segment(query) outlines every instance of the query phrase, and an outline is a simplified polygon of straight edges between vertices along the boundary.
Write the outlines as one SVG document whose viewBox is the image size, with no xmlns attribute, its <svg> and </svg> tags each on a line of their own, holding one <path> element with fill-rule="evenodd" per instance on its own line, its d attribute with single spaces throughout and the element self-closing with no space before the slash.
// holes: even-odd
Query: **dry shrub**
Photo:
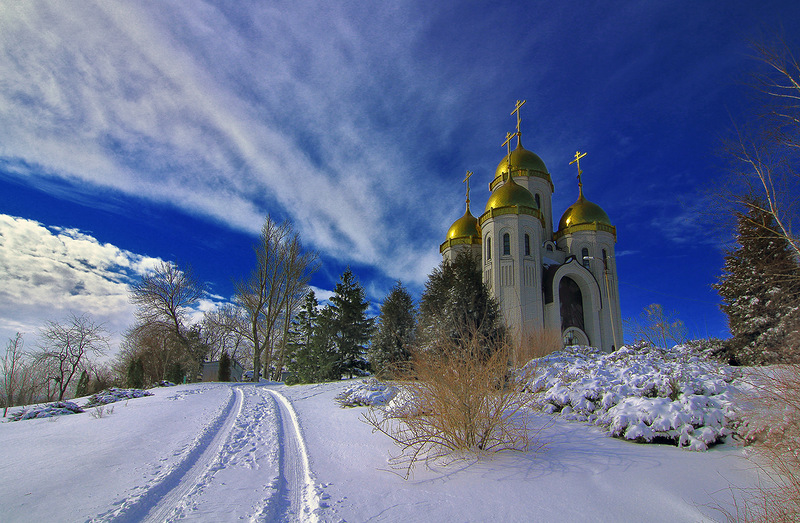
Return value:
<svg viewBox="0 0 800 523">
<path fill-rule="evenodd" d="M 788 522 L 800 521 L 800 365 L 787 365 L 752 369 L 752 376 L 748 381 L 752 391 L 742 396 L 742 423 L 739 432 L 751 450 L 751 459 L 758 468 L 762 476 L 758 486 L 742 490 L 741 501 L 735 502 L 735 513 L 723 511 L 729 521 Z"/>
<path fill-rule="evenodd" d="M 558 329 L 546 328 L 530 329 L 522 335 L 514 353 L 513 363 L 516 368 L 522 367 L 533 359 L 541 358 L 563 348 L 563 342 L 561 333 Z"/>
<path fill-rule="evenodd" d="M 492 351 L 477 336 L 462 337 L 460 342 L 442 341 L 430 349 L 413 353 L 411 372 L 397 397 L 385 408 L 373 408 L 364 414 L 364 419 L 373 429 L 386 435 L 400 448 L 401 453 L 390 460 L 393 468 L 404 470 L 406 479 L 420 460 L 427 462 L 448 456 L 457 457 L 474 456 L 505 450 L 524 450 L 542 447 L 535 438 L 543 427 L 531 431 L 527 412 L 534 399 L 534 394 L 523 390 L 530 376 L 510 372 L 509 363 L 513 352 L 509 343 L 500 341 Z"/>
</svg>

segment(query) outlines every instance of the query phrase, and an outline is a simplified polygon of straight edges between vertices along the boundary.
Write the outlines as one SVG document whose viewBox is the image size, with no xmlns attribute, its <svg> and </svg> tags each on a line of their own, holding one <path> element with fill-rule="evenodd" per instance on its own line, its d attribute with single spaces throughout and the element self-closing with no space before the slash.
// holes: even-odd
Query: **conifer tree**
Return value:
<svg viewBox="0 0 800 523">
<path fill-rule="evenodd" d="M 792 361 L 796 360 L 800 347 L 800 271 L 784 236 L 777 234 L 773 216 L 763 210 L 765 206 L 757 198 L 750 196 L 745 210 L 737 213 L 736 246 L 727 252 L 722 274 L 714 286 L 722 298 L 721 310 L 726 313 L 732 337 L 726 344 L 727 355 L 732 363 L 750 365 Z"/>
<path fill-rule="evenodd" d="M 142 388 L 144 384 L 144 365 L 141 357 L 137 357 L 130 361 L 127 371 L 127 386 L 133 388 Z"/>
<path fill-rule="evenodd" d="M 327 305 L 320 312 L 318 302 L 313 291 L 310 291 L 292 323 L 289 343 L 292 354 L 289 364 L 289 370 L 292 382 L 297 383 L 312 383 L 340 378 L 340 374 L 336 374 L 336 354 L 332 329 L 333 319 L 332 309 Z"/>
<path fill-rule="evenodd" d="M 366 313 L 369 303 L 366 299 L 364 290 L 354 276 L 349 267 L 341 277 L 334 290 L 335 294 L 331 299 L 331 311 L 333 315 L 333 334 L 338 357 L 337 362 L 338 371 L 342 374 L 346 374 L 351 378 L 356 374 L 362 374 L 367 371 L 368 366 L 365 356 L 366 351 L 373 327 L 373 319 L 367 318 Z"/>
<path fill-rule="evenodd" d="M 229 382 L 231 379 L 231 359 L 226 349 L 223 351 L 220 357 L 218 368 L 218 381 L 223 382 Z"/>
<path fill-rule="evenodd" d="M 466 251 L 458 254 L 452 262 L 445 261 L 430 275 L 420 302 L 417 330 L 417 345 L 423 349 L 430 349 L 441 336 L 459 344 L 475 336 L 481 337 L 480 343 L 489 351 L 505 338 L 505 330 L 498 303 L 490 294 L 483 282 L 480 267 L 473 255 Z"/>
<path fill-rule="evenodd" d="M 185 377 L 185 374 L 183 366 L 180 362 L 176 361 L 172 361 L 169 365 L 167 369 L 165 379 L 173 383 L 179 384 L 183 382 Z"/>
<path fill-rule="evenodd" d="M 88 372 L 84 369 L 81 374 L 77 383 L 76 390 L 76 397 L 82 397 L 88 395 L 89 383 L 89 377 Z"/>
<path fill-rule="evenodd" d="M 410 359 L 411 349 L 414 338 L 416 322 L 414 305 L 412 297 L 398 280 L 381 306 L 378 325 L 373 337 L 369 357 L 373 372 L 381 376 L 393 377 L 400 369 L 399 367 Z"/>
</svg>

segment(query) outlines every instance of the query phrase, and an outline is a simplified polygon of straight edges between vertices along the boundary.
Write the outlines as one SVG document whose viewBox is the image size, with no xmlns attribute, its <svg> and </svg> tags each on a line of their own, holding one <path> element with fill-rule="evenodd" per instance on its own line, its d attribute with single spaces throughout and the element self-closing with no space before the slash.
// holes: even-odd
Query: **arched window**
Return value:
<svg viewBox="0 0 800 523">
<path fill-rule="evenodd" d="M 535 195 L 535 201 L 538 209 L 541 209 L 541 198 L 539 194 L 537 192 Z"/>
<path fill-rule="evenodd" d="M 504 235 L 503 233 L 503 255 L 510 255 L 510 235 L 509 233 L 505 233 Z"/>
<path fill-rule="evenodd" d="M 608 269 L 608 259 L 607 252 L 604 248 L 602 251 L 602 258 L 604 266 L 604 269 Z"/>
<path fill-rule="evenodd" d="M 554 252 L 553 245 L 548 243 L 546 247 L 546 250 L 550 252 Z"/>
<path fill-rule="evenodd" d="M 530 256 L 531 252 L 530 247 L 530 238 L 529 234 L 525 234 L 524 237 L 524 250 L 525 256 Z"/>
<path fill-rule="evenodd" d="M 486 242 L 486 258 L 487 260 L 491 260 L 492 256 L 491 251 L 491 237 L 487 237 Z"/>
<path fill-rule="evenodd" d="M 588 269 L 590 266 L 589 252 L 588 248 L 584 247 L 581 252 L 581 257 L 583 265 Z"/>
</svg>

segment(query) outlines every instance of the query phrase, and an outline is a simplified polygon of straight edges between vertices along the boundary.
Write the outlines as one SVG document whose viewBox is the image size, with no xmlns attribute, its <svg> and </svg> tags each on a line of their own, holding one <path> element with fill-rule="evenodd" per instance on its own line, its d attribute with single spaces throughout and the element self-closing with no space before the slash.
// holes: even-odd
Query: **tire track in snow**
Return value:
<svg viewBox="0 0 800 523">
<path fill-rule="evenodd" d="M 268 507 L 263 515 L 281 518 L 282 521 L 302 521 L 315 522 L 319 520 L 317 513 L 320 507 L 318 497 L 311 474 L 306 446 L 299 424 L 296 413 L 288 399 L 280 393 L 271 389 L 266 389 L 273 397 L 277 405 L 277 410 L 281 427 L 280 433 L 280 468 L 281 474 L 279 488 L 279 499 L 284 503 L 275 514 L 274 509 L 279 507 Z"/>
<path fill-rule="evenodd" d="M 126 505 L 118 515 L 106 513 L 97 517 L 96 521 L 112 521 L 119 523 L 145 521 L 164 522 L 178 503 L 194 486 L 219 453 L 220 446 L 231 430 L 242 409 L 244 394 L 240 388 L 233 388 L 228 402 L 218 417 L 210 424 L 208 429 L 182 462 L 181 462 L 169 473 L 132 502 Z"/>
</svg>

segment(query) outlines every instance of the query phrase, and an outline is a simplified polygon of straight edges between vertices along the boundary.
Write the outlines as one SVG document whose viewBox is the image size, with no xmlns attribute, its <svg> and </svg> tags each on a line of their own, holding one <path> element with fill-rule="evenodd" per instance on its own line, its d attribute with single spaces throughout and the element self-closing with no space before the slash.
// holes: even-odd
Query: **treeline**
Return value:
<svg viewBox="0 0 800 523">
<path fill-rule="evenodd" d="M 288 221 L 278 224 L 268 216 L 254 249 L 256 264 L 250 275 L 236 282 L 233 301 L 204 313 L 200 321 L 190 319 L 208 290 L 190 268 L 163 261 L 130 287 L 131 301 L 136 307 L 136 321 L 124 334 L 118 353 L 109 363 L 100 362 L 108 349 L 108 337 L 102 325 L 95 324 L 89 315 L 71 316 L 63 323 L 51 322 L 40 332 L 35 350 L 25 351 L 22 334 L 9 341 L 2 359 L 0 400 L 5 407 L 86 395 L 111 386 L 146 387 L 165 380 L 176 383 L 200 380 L 203 362 L 220 361 L 218 379 L 230 379 L 232 365 L 253 372 L 247 378 L 303 383 L 350 378 L 371 373 L 389 377 L 403 373 L 414 349 L 434 346 L 435 341 L 479 334 L 495 340 L 504 335 L 497 306 L 482 283 L 478 263 L 466 253 L 432 271 L 418 310 L 409 292 L 398 281 L 381 306 L 379 318 L 368 317 L 369 304 L 363 288 L 349 268 L 341 276 L 328 303 L 322 307 L 307 283 L 318 266 L 316 253 L 305 251 Z"/>
</svg>

